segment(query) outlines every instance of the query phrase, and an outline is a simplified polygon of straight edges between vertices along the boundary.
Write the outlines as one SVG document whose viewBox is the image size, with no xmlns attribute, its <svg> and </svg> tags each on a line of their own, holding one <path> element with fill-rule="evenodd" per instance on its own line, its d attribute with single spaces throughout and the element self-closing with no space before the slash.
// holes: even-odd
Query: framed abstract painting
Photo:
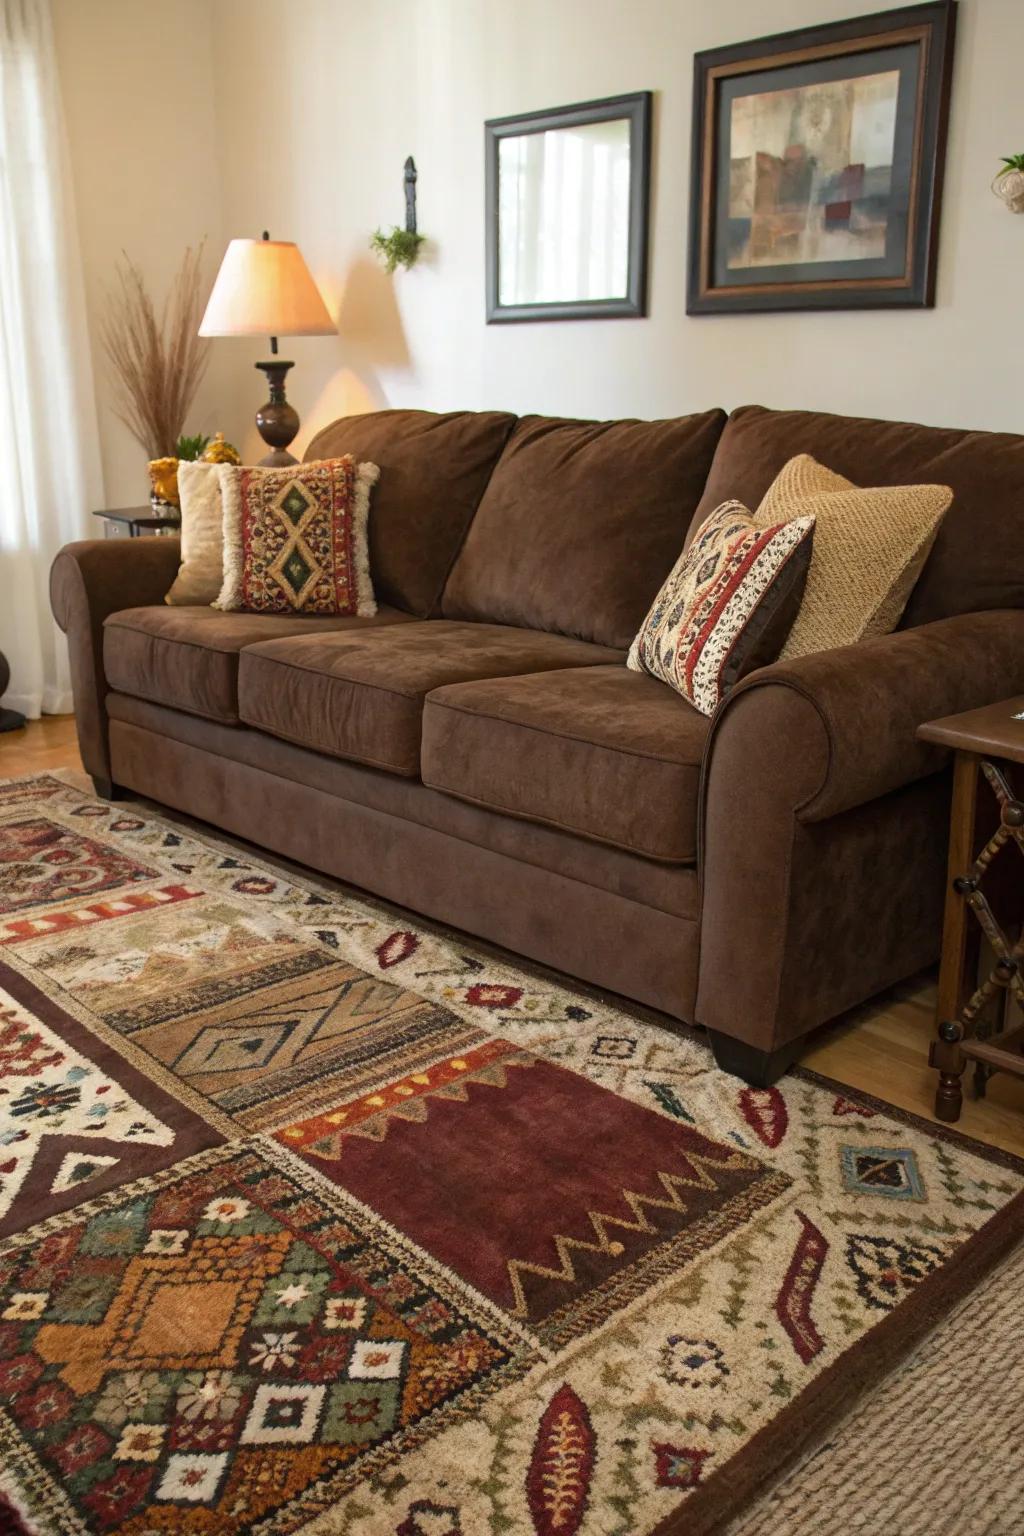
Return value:
<svg viewBox="0 0 1024 1536">
<path fill-rule="evenodd" d="M 688 307 L 690 314 L 934 305 L 936 255 L 955 28 L 956 0 L 937 1 L 706 51 L 695 56 Z"/>
</svg>

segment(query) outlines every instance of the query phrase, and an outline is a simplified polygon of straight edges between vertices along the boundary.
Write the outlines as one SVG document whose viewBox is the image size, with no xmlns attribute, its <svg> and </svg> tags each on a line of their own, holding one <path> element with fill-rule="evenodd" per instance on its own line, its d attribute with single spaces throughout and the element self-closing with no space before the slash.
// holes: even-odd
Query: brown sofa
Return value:
<svg viewBox="0 0 1024 1536">
<path fill-rule="evenodd" d="M 707 1025 L 719 1062 L 753 1082 L 771 1082 L 812 1027 L 934 959 L 940 931 L 948 789 L 946 753 L 914 739 L 920 721 L 1024 691 L 1024 438 L 748 407 L 662 422 L 586 423 L 485 413 L 386 412 L 335 422 L 311 443 L 308 458 L 351 452 L 382 466 L 371 518 L 371 561 L 381 610 L 374 620 L 288 618 L 164 606 L 179 554 L 175 539 L 75 543 L 59 554 L 52 575 L 53 612 L 69 637 L 81 755 L 101 794 L 123 786 L 396 902 L 681 1019 Z M 804 451 L 861 484 L 946 482 L 956 497 L 896 634 L 765 668 L 743 680 L 710 722 L 663 684 L 625 669 L 625 650 L 692 524 L 729 496 L 755 506 L 782 464 Z"/>
</svg>

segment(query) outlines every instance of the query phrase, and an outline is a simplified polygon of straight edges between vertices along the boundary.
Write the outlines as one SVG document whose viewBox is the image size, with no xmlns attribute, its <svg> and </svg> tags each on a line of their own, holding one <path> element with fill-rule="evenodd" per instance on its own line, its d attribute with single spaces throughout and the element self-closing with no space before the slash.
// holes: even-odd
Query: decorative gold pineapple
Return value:
<svg viewBox="0 0 1024 1536">
<path fill-rule="evenodd" d="M 222 432 L 217 432 L 207 446 L 202 455 L 203 461 L 213 463 L 225 463 L 237 465 L 241 463 L 240 454 L 234 446 L 226 441 Z"/>
<path fill-rule="evenodd" d="M 178 457 L 164 457 L 150 461 L 148 466 L 154 497 L 160 501 L 169 503 L 176 507 L 180 505 L 180 501 L 177 481 Z"/>
</svg>

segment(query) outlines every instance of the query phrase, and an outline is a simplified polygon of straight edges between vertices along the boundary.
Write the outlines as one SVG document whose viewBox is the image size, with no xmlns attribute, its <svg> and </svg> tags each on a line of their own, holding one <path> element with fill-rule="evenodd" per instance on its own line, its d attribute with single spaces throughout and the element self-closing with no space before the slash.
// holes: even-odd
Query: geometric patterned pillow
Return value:
<svg viewBox="0 0 1024 1536">
<path fill-rule="evenodd" d="M 708 515 L 666 579 L 630 648 L 626 664 L 631 670 L 649 673 L 672 686 L 705 715 L 711 715 L 733 686 L 747 673 L 776 659 L 799 609 L 811 559 L 815 520 L 811 515 L 762 529 L 755 528 L 750 512 L 739 502 L 730 500 Z"/>
<path fill-rule="evenodd" d="M 377 610 L 369 568 L 367 530 L 370 490 L 380 476 L 376 464 L 356 462 L 348 456 L 281 468 L 219 466 L 224 508 L 224 581 L 214 606 L 223 610 L 373 616 Z"/>
</svg>

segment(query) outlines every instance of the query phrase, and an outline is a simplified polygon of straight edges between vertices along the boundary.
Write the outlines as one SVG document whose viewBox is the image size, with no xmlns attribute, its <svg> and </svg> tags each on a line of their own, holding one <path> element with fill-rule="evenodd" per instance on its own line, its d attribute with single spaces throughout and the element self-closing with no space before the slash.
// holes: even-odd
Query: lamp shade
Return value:
<svg viewBox="0 0 1024 1536">
<path fill-rule="evenodd" d="M 201 336 L 266 336 L 330 334 L 337 330 L 299 249 L 293 242 L 238 238 L 229 243 L 198 331 Z"/>
</svg>

